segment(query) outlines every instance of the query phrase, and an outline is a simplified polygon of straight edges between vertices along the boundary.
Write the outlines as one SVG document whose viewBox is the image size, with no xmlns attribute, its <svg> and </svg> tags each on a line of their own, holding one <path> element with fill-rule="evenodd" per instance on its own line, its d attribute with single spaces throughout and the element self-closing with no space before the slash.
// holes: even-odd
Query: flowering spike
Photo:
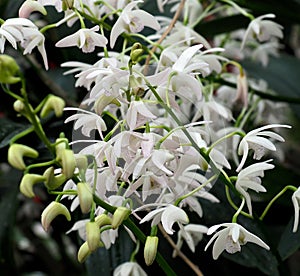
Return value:
<svg viewBox="0 0 300 276">
<path fill-rule="evenodd" d="M 54 175 L 54 167 L 48 167 L 50 168 L 46 169 L 43 175 L 45 179 L 45 181 L 44 183 L 48 190 L 54 190 L 61 186 L 66 180 L 67 179 L 65 175 L 64 174 Z"/>
<path fill-rule="evenodd" d="M 14 58 L 7 55 L 3 54 L 1 55 L 0 56 L 0 83 L 9 84 L 13 84 L 18 82 L 21 81 L 20 77 L 16 77 L 17 73 L 21 70 L 20 69 Z"/>
<path fill-rule="evenodd" d="M 50 95 L 47 99 L 41 111 L 40 116 L 41 118 L 45 118 L 51 111 L 54 111 L 56 117 L 61 117 L 63 113 L 63 110 L 65 106 L 65 102 L 62 98 L 52 95 Z"/>
<path fill-rule="evenodd" d="M 25 174 L 22 179 L 20 185 L 20 189 L 21 193 L 30 198 L 31 198 L 35 196 L 33 190 L 33 185 L 43 181 L 45 180 L 44 176 L 36 174 Z"/>
<path fill-rule="evenodd" d="M 64 215 L 69 222 L 71 220 L 71 216 L 69 211 L 67 208 L 67 207 L 60 203 L 55 201 L 53 201 L 46 207 L 42 213 L 41 218 L 41 222 L 43 227 L 45 231 L 48 231 L 50 225 L 54 218 L 55 218 L 59 215 Z"/>
<path fill-rule="evenodd" d="M 30 147 L 29 147 L 25 145 L 15 143 L 10 146 L 8 152 L 8 161 L 10 165 L 17 169 L 21 170 L 25 170 L 26 168 L 26 166 L 23 159 L 24 156 L 33 158 L 37 158 L 38 156 L 38 152 Z"/>
<path fill-rule="evenodd" d="M 91 252 L 95 251 L 99 246 L 100 240 L 100 231 L 98 226 L 96 222 L 94 220 L 93 222 L 89 221 L 86 225 L 86 229 L 87 241 L 88 247 Z"/>
<path fill-rule="evenodd" d="M 111 224 L 113 229 L 115 229 L 119 227 L 122 223 L 123 221 L 127 219 L 131 212 L 128 208 L 121 206 L 122 207 L 118 207 L 114 213 L 112 218 L 112 222 Z"/>
<path fill-rule="evenodd" d="M 146 265 L 149 266 L 153 263 L 156 257 L 157 252 L 158 242 L 159 240 L 157 236 L 148 236 L 145 243 L 144 252 L 144 257 Z"/>
<path fill-rule="evenodd" d="M 89 212 L 93 202 L 93 195 L 91 190 L 89 186 L 86 182 L 79 182 L 77 185 L 77 189 L 80 205 L 80 206 L 82 213 L 87 213 Z"/>
</svg>

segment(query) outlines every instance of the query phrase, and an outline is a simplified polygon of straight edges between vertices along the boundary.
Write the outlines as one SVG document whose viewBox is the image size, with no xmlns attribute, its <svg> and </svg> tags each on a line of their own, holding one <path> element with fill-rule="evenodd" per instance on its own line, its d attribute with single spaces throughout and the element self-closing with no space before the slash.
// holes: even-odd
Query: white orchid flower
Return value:
<svg viewBox="0 0 300 276">
<path fill-rule="evenodd" d="M 75 121 L 74 127 L 74 131 L 82 127 L 81 131 L 84 136 L 90 137 L 92 129 L 93 130 L 98 130 L 99 134 L 103 139 L 102 132 L 108 130 L 104 121 L 101 116 L 100 116 L 95 113 L 91 112 L 78 108 L 65 108 L 64 110 L 76 111 L 81 113 L 74 114 L 67 118 L 64 123 L 67 123 L 71 121 Z"/>
<path fill-rule="evenodd" d="M 258 40 L 258 41 L 263 42 L 268 40 L 272 37 L 282 38 L 283 37 L 282 26 L 270 20 L 266 20 L 264 19 L 271 18 L 275 18 L 275 14 L 267 14 L 260 16 L 251 21 L 246 31 L 241 45 L 241 49 L 243 49 L 247 40 L 251 37 L 255 36 Z"/>
<path fill-rule="evenodd" d="M 145 11 L 141 10 L 133 10 L 139 3 L 143 3 L 143 1 L 132 1 L 124 8 L 118 19 L 114 25 L 111 31 L 110 38 L 110 44 L 111 48 L 113 48 L 117 39 L 122 32 L 136 33 L 140 32 L 146 26 L 147 26 L 155 30 L 159 30 L 160 26 L 157 20 L 152 15 Z"/>
<path fill-rule="evenodd" d="M 75 33 L 68 36 L 62 39 L 55 44 L 56 47 L 67 47 L 76 46 L 80 48 L 85 53 L 89 53 L 94 51 L 96 46 L 99 47 L 105 47 L 108 41 L 105 36 L 101 34 L 95 33 L 100 30 L 98 25 L 92 28 L 88 29 L 89 28 L 83 28 L 79 30 Z"/>
<path fill-rule="evenodd" d="M 300 207 L 299 209 L 300 201 L 300 187 L 293 193 L 292 197 L 292 201 L 294 206 L 295 214 L 294 224 L 293 228 L 293 232 L 297 232 L 298 228 L 299 220 L 299 215 Z"/>
<path fill-rule="evenodd" d="M 147 221 L 152 220 L 151 226 L 157 225 L 161 220 L 162 224 L 162 225 L 164 229 L 168 234 L 172 235 L 174 231 L 172 228 L 173 224 L 176 222 L 180 224 L 186 224 L 190 221 L 187 215 L 184 210 L 180 208 L 170 204 L 168 206 L 154 210 L 148 213 L 139 223 L 143 223 Z"/>
<path fill-rule="evenodd" d="M 113 273 L 113 276 L 147 276 L 147 274 L 137 262 L 127 262 L 123 263 L 116 268 Z"/>
<path fill-rule="evenodd" d="M 150 120 L 156 118 L 156 116 L 150 112 L 146 105 L 143 101 L 131 101 L 127 113 L 126 117 L 126 121 L 128 125 L 130 130 L 133 130 L 143 125 Z"/>
<path fill-rule="evenodd" d="M 13 48 L 17 49 L 17 43 L 19 43 L 24 50 L 23 55 L 29 54 L 32 52 L 33 48 L 37 47 L 43 59 L 45 68 L 48 69 L 48 64 L 47 57 L 44 45 L 45 39 L 44 34 L 40 33 L 37 26 L 32 22 L 28 19 L 24 18 L 10 18 L 3 23 L 0 28 L 0 52 L 3 53 L 5 49 L 5 44 L 6 40 L 11 44 Z"/>
<path fill-rule="evenodd" d="M 248 242 L 256 243 L 258 245 L 268 250 L 270 249 L 268 245 L 261 240 L 260 238 L 246 230 L 245 228 L 240 225 L 236 223 L 224 223 L 216 225 L 209 228 L 207 234 L 210 235 L 214 232 L 221 227 L 226 227 L 218 232 L 213 236 L 205 247 L 205 252 L 212 242 L 215 241 L 213 248 L 213 259 L 217 259 L 221 253 L 225 250 L 229 253 L 233 254 L 241 250 L 241 245 L 245 245 Z"/>
<path fill-rule="evenodd" d="M 261 181 L 260 177 L 264 177 L 264 171 L 266 170 L 273 169 L 275 165 L 271 164 L 267 163 L 267 162 L 272 160 L 267 160 L 269 161 L 257 163 L 249 166 L 240 171 L 237 177 L 236 186 L 237 191 L 243 195 L 246 201 L 246 202 L 250 215 L 252 215 L 252 210 L 251 199 L 249 193 L 246 191 L 249 189 L 254 190 L 257 192 L 266 192 L 266 189 L 261 185 Z"/>
<path fill-rule="evenodd" d="M 243 155 L 240 163 L 236 171 L 239 172 L 242 168 L 247 158 L 250 149 L 254 150 L 253 159 L 259 160 L 263 157 L 265 153 L 265 148 L 272 151 L 276 151 L 276 146 L 268 139 L 264 137 L 272 138 L 279 141 L 284 142 L 284 138 L 277 134 L 271 131 L 265 131 L 266 129 L 282 127 L 285 128 L 292 128 L 288 125 L 274 124 L 270 124 L 253 130 L 249 132 L 244 136 L 239 145 L 238 150 L 238 155 Z"/>
<path fill-rule="evenodd" d="M 184 241 L 186 242 L 190 250 L 194 253 L 197 245 L 202 239 L 203 238 L 203 234 L 206 234 L 208 230 L 208 227 L 202 225 L 194 224 L 188 224 L 188 225 L 181 227 L 181 228 L 178 232 L 178 237 L 176 246 L 179 250 L 182 246 Z M 175 249 L 172 256 L 174 257 L 177 255 L 177 251 Z"/>
</svg>

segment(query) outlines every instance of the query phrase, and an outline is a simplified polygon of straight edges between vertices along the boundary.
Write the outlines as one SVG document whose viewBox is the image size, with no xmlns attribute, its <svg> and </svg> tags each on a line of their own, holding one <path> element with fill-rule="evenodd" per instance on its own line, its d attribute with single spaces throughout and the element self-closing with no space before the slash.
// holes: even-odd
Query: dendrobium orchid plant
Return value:
<svg viewBox="0 0 300 276">
<path fill-rule="evenodd" d="M 142 9 L 145 1 L 118 1 L 66 0 L 58 1 L 26 0 L 19 9 L 19 18 L 0 19 L 0 80 L 3 91 L 15 98 L 14 110 L 31 123 L 34 131 L 54 158 L 40 163 L 37 150 L 17 141 L 30 132 L 24 131 L 11 138 L 7 162 L 24 173 L 20 186 L 21 193 L 30 198 L 35 197 L 35 185 L 42 182 L 51 196 L 57 195 L 41 214 L 41 223 L 46 232 L 50 229 L 52 221 L 60 214 L 75 224 L 69 231 L 78 231 L 83 243 L 78 251 L 78 262 L 83 262 L 100 247 L 109 248 L 118 241 L 118 231 L 123 226 L 137 246 L 129 260 L 115 268 L 113 275 L 146 275 L 143 264 L 138 264 L 135 257 L 142 243 L 146 265 L 150 265 L 156 260 L 167 275 L 175 275 L 172 264 L 168 264 L 158 246 L 159 241 L 166 236 L 172 241 L 175 231 L 178 235 L 177 243 L 171 242 L 175 256 L 181 257 L 181 248 L 184 242 L 192 252 L 210 235 L 217 231 L 207 244 L 205 250 L 214 242 L 212 253 L 213 259 L 218 259 L 224 250 L 231 254 L 238 252 L 249 241 L 265 249 L 270 250 L 266 236 L 246 230 L 239 221 L 241 216 L 254 220 L 258 217 L 253 203 L 255 192 L 268 192 L 263 181 L 264 174 L 275 167 L 273 159 L 257 162 L 266 156 L 276 159 L 276 150 L 285 139 L 279 133 L 291 127 L 283 122 L 272 123 L 263 126 L 252 123 L 251 116 L 257 104 L 266 100 L 253 94 L 251 84 L 241 63 L 228 55 L 227 46 L 234 42 L 240 57 L 250 56 L 264 43 L 277 42 L 269 45 L 271 52 L 278 52 L 279 39 L 283 36 L 282 27 L 273 21 L 276 15 L 270 14 L 255 17 L 232 1 L 208 1 L 210 5 L 202 5 L 200 1 L 157 1 L 158 6 L 163 15 L 158 17 Z M 10 44 L 14 49 L 20 48 L 25 56 L 37 50 L 41 54 L 45 70 L 49 70 L 45 37 L 46 32 L 53 28 L 59 29 L 63 24 L 77 30 L 55 42 L 56 48 L 77 47 L 85 54 L 97 53 L 97 60 L 90 64 L 76 59 L 61 63 L 62 68 L 71 68 L 64 74 L 75 74 L 75 86 L 86 90 L 86 96 L 81 105 L 66 107 L 64 100 L 56 96 L 49 96 L 37 107 L 32 106 L 28 98 L 26 80 L 15 60 L 4 53 Z M 208 15 L 218 16 L 228 10 L 240 13 L 250 19 L 249 27 L 242 31 L 239 39 L 229 38 L 218 44 L 219 38 L 207 40 L 192 29 Z M 232 221 L 221 221 L 214 226 L 206 222 L 207 211 L 202 208 L 203 199 L 213 207 L 219 204 L 224 204 L 214 186 L 223 187 L 226 191 L 226 197 L 233 210 Z M 55 141 L 49 141 L 40 119 L 47 117 L 53 111 L 58 118 L 64 111 L 66 124 L 74 123 L 72 137 L 59 136 Z M 41 17 L 47 14 L 50 5 L 64 18 L 38 28 L 32 13 L 39 12 Z M 295 192 L 291 199 L 295 209 L 295 220 L 293 231 L 297 231 L 299 218 L 299 188 L 292 186 L 287 187 Z M 168 18 L 163 12 L 171 4 L 174 18 Z M 11 84 L 21 82 L 21 93 L 14 92 Z M 79 219 L 71 214 L 78 208 L 84 215 Z M 262 220 L 275 200 L 271 200 L 261 216 Z M 200 268 L 187 263 L 200 276 Z"/>
</svg>

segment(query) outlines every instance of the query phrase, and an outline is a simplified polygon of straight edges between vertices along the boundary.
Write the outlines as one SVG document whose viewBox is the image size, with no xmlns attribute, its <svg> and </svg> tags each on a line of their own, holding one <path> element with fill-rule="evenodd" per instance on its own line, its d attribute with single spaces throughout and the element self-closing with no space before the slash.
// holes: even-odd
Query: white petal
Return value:
<svg viewBox="0 0 300 276">
<path fill-rule="evenodd" d="M 182 209 L 177 207 L 173 205 L 169 205 L 162 214 L 161 220 L 162 222 L 162 224 L 165 230 L 168 234 L 173 234 L 174 230 L 173 231 L 172 227 L 175 222 L 188 223 L 189 221 L 187 214 Z"/>
</svg>

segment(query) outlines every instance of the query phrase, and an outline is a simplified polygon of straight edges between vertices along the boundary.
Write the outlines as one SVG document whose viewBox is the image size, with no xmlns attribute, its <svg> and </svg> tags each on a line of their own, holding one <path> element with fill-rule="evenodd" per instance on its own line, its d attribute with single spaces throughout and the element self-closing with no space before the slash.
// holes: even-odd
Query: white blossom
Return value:
<svg viewBox="0 0 300 276">
<path fill-rule="evenodd" d="M 114 25 L 111 31 L 110 38 L 110 46 L 113 48 L 117 39 L 122 32 L 136 33 L 140 32 L 146 26 L 147 26 L 153 29 L 157 30 L 161 27 L 154 16 L 145 11 L 137 9 L 133 10 L 138 4 L 144 1 L 132 1 L 124 8 L 118 19 Z"/>
<path fill-rule="evenodd" d="M 140 265 L 136 262 L 127 262 L 123 263 L 116 268 L 113 273 L 113 276 L 147 276 L 146 272 L 144 271 Z"/>
<path fill-rule="evenodd" d="M 100 30 L 98 25 L 92 28 L 88 29 L 89 28 L 83 28 L 79 30 L 75 33 L 68 36 L 62 39 L 55 44 L 56 47 L 65 47 L 76 46 L 80 48 L 85 53 L 89 53 L 94 51 L 96 46 L 99 47 L 105 47 L 108 41 L 107 41 L 106 37 L 101 34 L 95 33 Z"/>
<path fill-rule="evenodd" d="M 221 253 L 225 250 L 229 253 L 233 254 L 241 250 L 241 245 L 245 245 L 248 241 L 256 244 L 268 250 L 271 248 L 258 237 L 248 231 L 240 225 L 236 223 L 224 223 L 216 225 L 209 228 L 207 234 L 210 235 L 221 227 L 226 227 L 215 234 L 213 236 L 205 247 L 205 252 L 209 246 L 215 241 L 213 248 L 213 259 L 217 259 Z"/>
<path fill-rule="evenodd" d="M 156 225 L 161 221 L 164 229 L 168 234 L 172 235 L 174 231 L 172 227 L 175 222 L 182 224 L 187 224 L 189 221 L 188 217 L 184 210 L 180 208 L 173 205 L 168 205 L 168 206 L 160 208 L 159 208 L 148 213 L 139 223 L 143 223 L 147 221 L 152 220 L 151 226 Z"/>
<path fill-rule="evenodd" d="M 242 159 L 236 171 L 239 172 L 245 164 L 250 149 L 254 150 L 253 159 L 260 160 L 265 154 L 265 148 L 272 151 L 276 151 L 276 148 L 273 142 L 264 137 L 274 138 L 273 139 L 283 142 L 285 141 L 284 138 L 274 132 L 270 131 L 265 131 L 266 129 L 275 128 L 288 128 L 292 127 L 288 125 L 275 124 L 271 124 L 253 130 L 247 133 L 242 139 L 239 145 L 238 150 L 238 155 L 242 155 Z"/>
<path fill-rule="evenodd" d="M 270 20 L 265 20 L 268 18 L 275 18 L 275 14 L 267 14 L 260 16 L 251 21 L 246 31 L 241 45 L 241 49 L 243 49 L 247 40 L 255 35 L 256 38 L 261 42 L 267 41 L 268 40 L 272 37 L 281 38 L 283 37 L 282 26 Z"/>
<path fill-rule="evenodd" d="M 293 207 L 294 205 L 295 216 L 293 228 L 293 232 L 297 232 L 299 223 L 299 215 L 300 207 L 299 209 L 300 201 L 300 188 L 299 188 L 293 193 L 292 197 Z"/>
<path fill-rule="evenodd" d="M 250 215 L 252 215 L 252 210 L 251 199 L 249 193 L 246 191 L 249 189 L 253 190 L 257 192 L 266 192 L 266 189 L 261 185 L 261 181 L 260 177 L 264 177 L 264 171 L 266 170 L 273 169 L 275 165 L 267 163 L 268 161 L 264 162 L 262 162 L 251 165 L 245 168 L 240 171 L 237 177 L 236 186 L 237 191 L 241 193 L 244 196 Z"/>
</svg>

